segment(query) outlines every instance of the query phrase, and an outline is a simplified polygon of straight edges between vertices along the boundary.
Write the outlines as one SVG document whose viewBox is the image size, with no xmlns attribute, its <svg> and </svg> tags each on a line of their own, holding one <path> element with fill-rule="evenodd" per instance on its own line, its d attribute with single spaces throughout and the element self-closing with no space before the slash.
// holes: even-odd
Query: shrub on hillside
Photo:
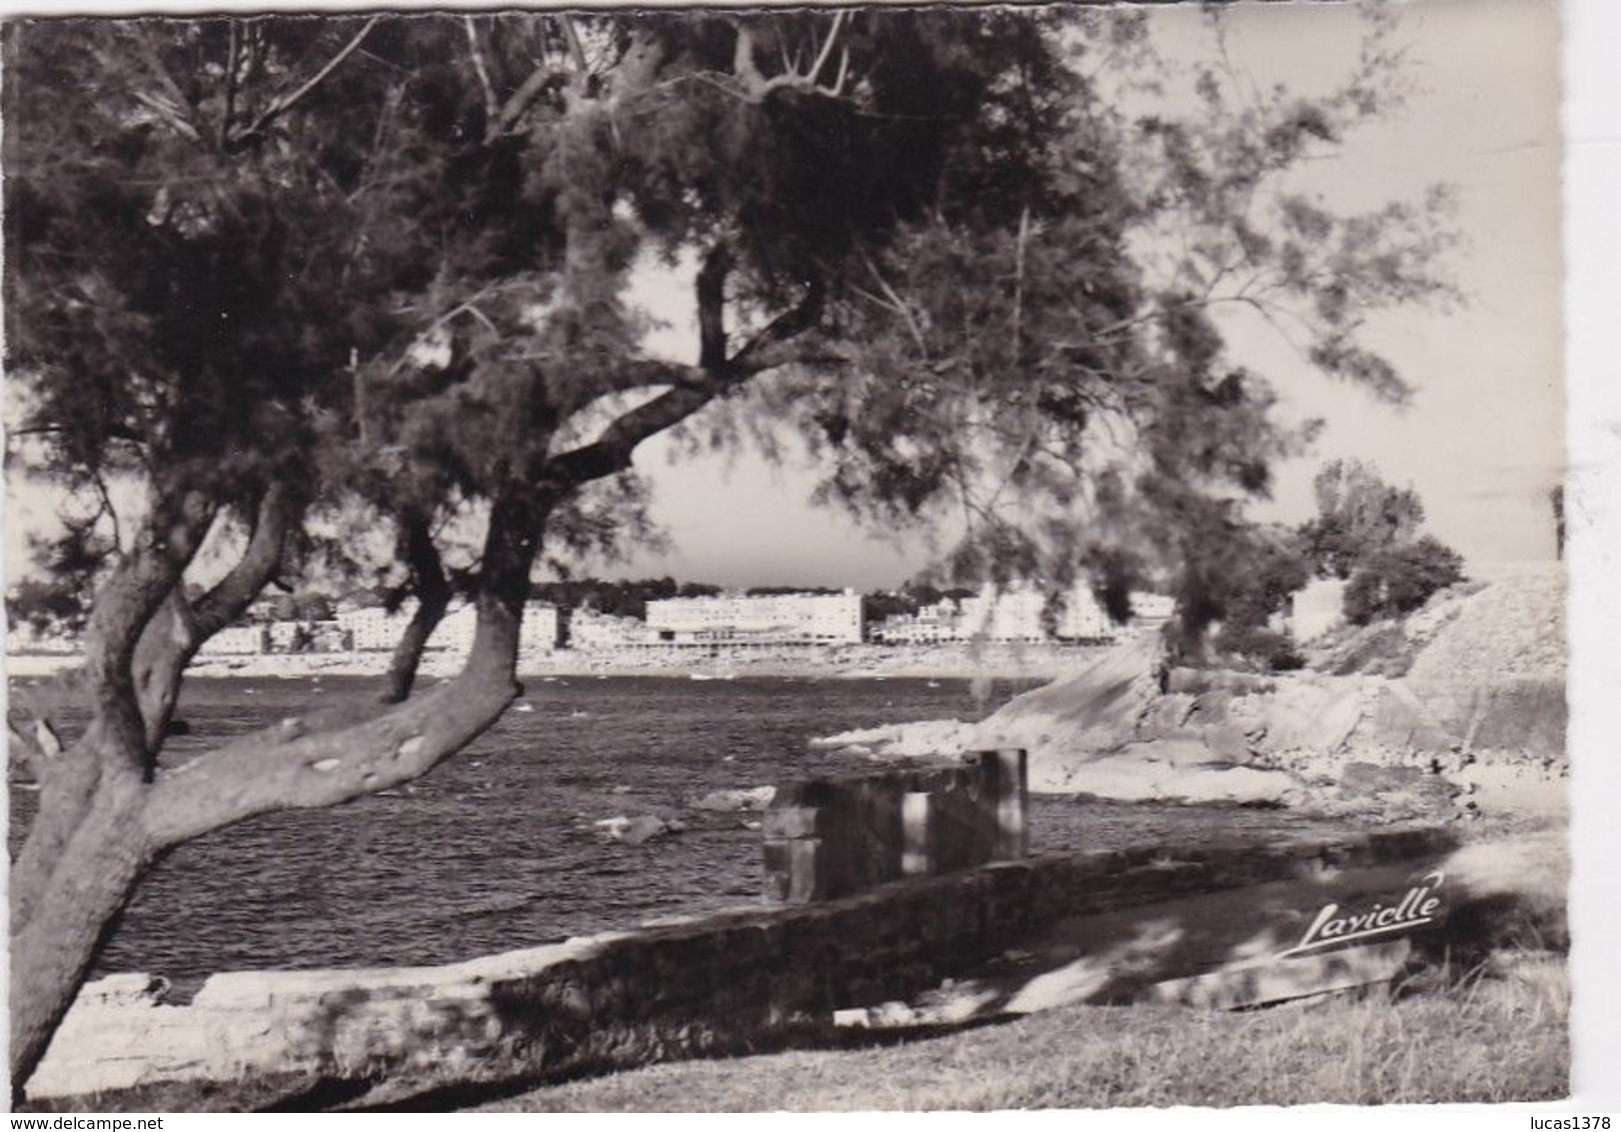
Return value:
<svg viewBox="0 0 1621 1132">
<path fill-rule="evenodd" d="M 1289 634 L 1261 626 L 1238 623 L 1225 625 L 1213 641 L 1216 652 L 1230 658 L 1242 658 L 1273 672 L 1299 670 L 1306 662 L 1293 638 Z"/>
<path fill-rule="evenodd" d="M 1399 616 L 1417 610 L 1435 593 L 1464 579 L 1462 556 L 1427 534 L 1418 539 L 1384 548 L 1368 556 L 1352 575 L 1345 589 L 1344 610 L 1347 621 L 1356 625 L 1365 625 L 1377 620 Z"/>
</svg>

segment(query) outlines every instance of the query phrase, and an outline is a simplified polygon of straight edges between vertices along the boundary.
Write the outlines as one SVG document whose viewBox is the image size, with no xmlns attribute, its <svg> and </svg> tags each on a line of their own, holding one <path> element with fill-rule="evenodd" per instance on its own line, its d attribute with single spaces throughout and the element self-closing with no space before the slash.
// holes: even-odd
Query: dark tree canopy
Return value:
<svg viewBox="0 0 1621 1132">
<path fill-rule="evenodd" d="M 1427 533 L 1411 541 L 1380 548 L 1371 552 L 1351 575 L 1344 594 L 1344 611 L 1348 622 L 1359 625 L 1412 612 L 1422 607 L 1432 595 L 1465 579 L 1462 556 Z"/>
<path fill-rule="evenodd" d="M 1357 460 L 1334 460 L 1323 466 L 1314 480 L 1319 514 L 1300 528 L 1300 541 L 1318 576 L 1345 579 L 1344 612 L 1351 624 L 1362 624 L 1415 611 L 1435 593 L 1464 579 L 1462 556 L 1421 530 L 1425 514 L 1422 502 L 1412 489 L 1399 489 L 1386 484 L 1372 466 Z"/>
<path fill-rule="evenodd" d="M 1268 382 L 1230 354 L 1218 311 L 1236 305 L 1286 324 L 1303 364 L 1399 401 L 1407 385 L 1359 336 L 1369 312 L 1443 297 L 1441 197 L 1345 216 L 1289 186 L 1289 172 L 1388 110 L 1400 60 L 1382 24 L 1345 83 L 1318 98 L 1246 91 L 1215 65 L 1195 68 L 1196 111 L 1182 119 L 1126 113 L 1114 92 L 1155 67 L 1142 12 L 1078 8 L 880 9 L 14 21 L 4 27 L 6 365 L 14 393 L 9 470 L 47 479 L 63 497 L 64 534 L 39 549 L 52 595 L 24 594 L 37 608 L 73 608 L 84 616 L 89 730 L 57 758 L 36 757 L 41 807 L 12 873 L 13 1076 L 25 1079 L 84 973 L 100 933 L 156 856 L 190 837 L 270 809 L 331 805 L 418 776 L 489 727 L 513 698 L 518 626 L 537 566 L 651 537 L 632 457 L 642 440 L 680 428 L 693 446 L 758 443 L 768 455 L 797 433 L 826 470 L 820 497 L 885 530 L 952 528 L 939 573 L 948 585 L 1036 578 L 1055 592 L 1089 574 L 1112 609 L 1141 578 L 1198 573 L 1202 531 L 1241 520 L 1241 500 L 1267 492 L 1272 462 L 1303 449 L 1312 428 L 1278 422 Z M 418 600 L 383 700 L 300 717 L 174 767 L 162 747 L 182 677 L 198 647 L 266 590 L 319 566 Z M 681 362 L 649 355 L 628 285 L 654 263 L 694 269 L 695 339 Z M 424 691 L 413 680 L 426 638 L 458 593 L 476 606 L 477 632 L 461 676 Z M 362 560 L 351 531 L 387 530 L 386 562 Z"/>
<path fill-rule="evenodd" d="M 686 597 L 709 596 L 721 594 L 722 586 L 700 582 L 679 582 L 668 576 L 657 579 L 627 580 L 619 581 L 590 578 L 578 578 L 561 581 L 533 583 L 530 589 L 531 597 L 552 603 L 560 609 L 571 610 L 588 608 L 605 615 L 645 619 L 647 601 Z"/>
</svg>

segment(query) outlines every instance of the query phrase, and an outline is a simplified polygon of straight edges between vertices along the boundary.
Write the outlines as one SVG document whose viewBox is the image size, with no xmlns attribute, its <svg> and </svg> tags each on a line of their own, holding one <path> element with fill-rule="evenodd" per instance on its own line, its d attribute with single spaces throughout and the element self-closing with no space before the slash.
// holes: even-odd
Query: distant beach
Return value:
<svg viewBox="0 0 1621 1132">
<path fill-rule="evenodd" d="M 861 678 L 905 677 L 959 679 L 994 677 L 1017 679 L 1048 679 L 1085 663 L 1105 646 L 957 643 L 925 646 L 848 645 L 709 654 L 696 650 L 689 653 L 605 653 L 565 650 L 519 658 L 519 676 L 580 675 L 690 675 L 696 679 L 728 679 L 736 677 Z M 201 657 L 188 670 L 195 677 L 305 678 L 318 675 L 375 676 L 386 672 L 390 658 L 387 652 L 350 652 Z M 81 663 L 76 654 L 8 654 L 5 670 L 10 677 L 44 677 Z M 449 676 L 460 670 L 460 656 L 446 652 L 428 652 L 420 669 L 426 676 Z"/>
</svg>

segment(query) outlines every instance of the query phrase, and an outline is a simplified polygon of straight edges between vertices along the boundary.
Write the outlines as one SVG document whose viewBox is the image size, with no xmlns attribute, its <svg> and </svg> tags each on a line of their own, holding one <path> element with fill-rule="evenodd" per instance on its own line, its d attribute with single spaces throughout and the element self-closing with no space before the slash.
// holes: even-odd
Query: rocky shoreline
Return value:
<svg viewBox="0 0 1621 1132">
<path fill-rule="evenodd" d="M 818 747 L 851 749 L 875 758 L 929 758 L 1010 745 L 1028 750 L 1031 791 L 1119 800 L 1271 806 L 1379 822 L 1512 815 L 1562 816 L 1568 808 L 1569 765 L 1564 746 L 1566 715 L 1560 580 L 1528 577 L 1463 588 L 1439 598 L 1405 623 L 1386 623 L 1339 636 L 1323 670 L 1260 674 L 1220 669 L 1168 668 L 1156 641 L 1145 639 L 1105 652 L 1082 670 L 1017 697 L 980 723 L 943 720 L 865 729 L 817 740 Z"/>
</svg>

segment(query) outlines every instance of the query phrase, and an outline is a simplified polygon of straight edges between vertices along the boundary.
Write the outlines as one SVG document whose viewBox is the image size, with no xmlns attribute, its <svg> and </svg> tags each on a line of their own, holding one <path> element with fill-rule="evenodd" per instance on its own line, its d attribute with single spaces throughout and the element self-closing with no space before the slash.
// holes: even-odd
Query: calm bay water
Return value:
<svg viewBox="0 0 1621 1132">
<path fill-rule="evenodd" d="M 639 923 L 653 916 L 707 911 L 757 901 L 763 885 L 759 832 L 744 825 L 759 815 L 694 811 L 690 803 L 713 790 L 751 787 L 874 768 L 865 758 L 808 749 L 807 739 L 855 727 L 934 718 L 981 718 L 1020 689 L 999 683 L 986 700 L 975 700 L 967 681 L 748 678 L 707 682 L 665 677 L 531 679 L 526 699 L 474 744 L 414 784 L 330 810 L 267 815 L 183 845 L 161 861 L 136 894 L 103 953 L 96 973 L 137 970 L 163 974 L 185 986 L 217 970 L 443 963 Z M 1031 814 L 1033 850 L 1279 835 L 1314 828 L 1284 813 L 1036 800 Z M 371 694 L 378 682 L 360 677 L 300 680 L 197 680 L 188 684 L 180 712 L 193 734 L 171 741 L 166 761 L 205 748 L 218 737 L 260 727 L 332 697 Z M 591 825 L 600 819 L 647 813 L 682 819 L 688 830 L 638 846 L 606 841 Z M 31 813 L 34 795 L 13 790 L 13 845 Z"/>
</svg>

